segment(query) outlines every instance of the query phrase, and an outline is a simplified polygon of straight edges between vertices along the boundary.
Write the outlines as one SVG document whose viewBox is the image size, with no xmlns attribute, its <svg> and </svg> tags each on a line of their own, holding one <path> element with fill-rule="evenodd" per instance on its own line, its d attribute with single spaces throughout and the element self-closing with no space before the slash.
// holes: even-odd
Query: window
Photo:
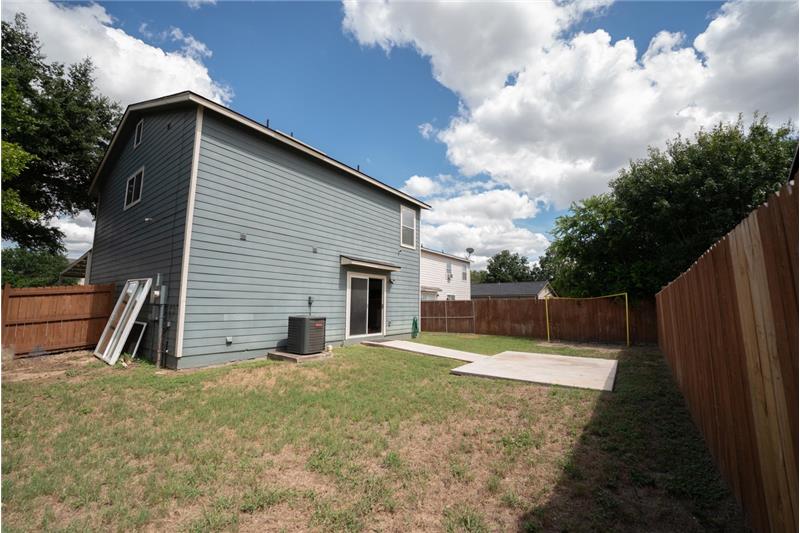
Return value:
<svg viewBox="0 0 800 533">
<path fill-rule="evenodd" d="M 143 119 L 137 123 L 135 131 L 134 140 L 134 148 L 138 147 L 138 145 L 142 143 L 143 127 Z"/>
<path fill-rule="evenodd" d="M 143 176 L 144 168 L 140 168 L 135 174 L 128 178 L 126 185 L 124 210 L 138 203 L 141 199 L 143 180 Z"/>
<path fill-rule="evenodd" d="M 446 277 L 448 281 L 453 278 L 452 271 L 452 264 L 449 262 L 447 262 L 446 267 Z"/>
<path fill-rule="evenodd" d="M 454 301 L 455 299 L 455 295 L 453 294 L 448 294 L 446 298 L 449 301 Z"/>
<path fill-rule="evenodd" d="M 401 245 L 404 247 L 415 248 L 416 244 L 416 216 L 414 210 L 405 206 L 401 206 Z"/>
<path fill-rule="evenodd" d="M 465 281 L 468 279 L 468 272 L 467 265 L 462 265 L 462 280 Z"/>
</svg>

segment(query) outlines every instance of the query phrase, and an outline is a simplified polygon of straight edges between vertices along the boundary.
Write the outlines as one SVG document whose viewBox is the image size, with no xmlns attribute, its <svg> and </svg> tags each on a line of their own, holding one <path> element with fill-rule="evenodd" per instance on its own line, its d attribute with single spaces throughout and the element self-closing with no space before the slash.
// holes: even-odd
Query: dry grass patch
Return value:
<svg viewBox="0 0 800 533">
<path fill-rule="evenodd" d="M 186 373 L 160 373 L 142 362 L 124 370 L 88 365 L 74 369 L 72 378 L 3 381 L 3 512 L 5 529 L 27 531 L 44 529 L 224 531 L 301 530 L 336 531 L 378 530 L 387 531 L 439 530 L 454 531 L 597 529 L 740 528 L 742 522 L 728 493 L 722 488 L 657 353 L 649 351 L 621 352 L 617 391 L 612 394 L 512 382 L 450 376 L 451 361 L 355 345 L 337 350 L 335 358 L 302 366 L 263 360 Z M 503 350 L 527 340 L 492 338 L 492 345 Z M 476 342 L 482 339 L 437 339 L 452 343 Z"/>
</svg>

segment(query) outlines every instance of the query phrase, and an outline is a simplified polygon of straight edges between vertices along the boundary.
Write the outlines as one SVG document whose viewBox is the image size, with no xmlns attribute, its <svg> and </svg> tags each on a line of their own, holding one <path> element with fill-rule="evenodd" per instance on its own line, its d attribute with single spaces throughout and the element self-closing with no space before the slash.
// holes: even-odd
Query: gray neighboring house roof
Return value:
<svg viewBox="0 0 800 533">
<path fill-rule="evenodd" d="M 541 290 L 550 283 L 547 281 L 531 281 L 529 282 L 486 283 L 475 283 L 471 284 L 471 294 L 473 298 L 478 297 L 508 298 L 521 297 L 536 297 Z"/>
</svg>

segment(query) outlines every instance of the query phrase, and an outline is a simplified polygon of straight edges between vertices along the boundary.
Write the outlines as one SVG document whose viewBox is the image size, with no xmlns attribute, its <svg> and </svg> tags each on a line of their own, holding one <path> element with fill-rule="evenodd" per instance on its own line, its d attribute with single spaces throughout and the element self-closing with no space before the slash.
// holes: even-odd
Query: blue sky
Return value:
<svg viewBox="0 0 800 533">
<path fill-rule="evenodd" d="M 667 139 L 757 111 L 768 112 L 774 124 L 797 118 L 798 1 L 780 2 L 577 2 L 494 3 L 384 2 L 234 2 L 207 0 L 162 2 L 53 3 L 4 1 L 1 8 L 4 21 L 24 11 L 50 59 L 71 63 L 88 56 L 95 60 L 98 88 L 124 105 L 189 88 L 301 139 L 387 183 L 421 197 L 434 207 L 424 215 L 422 243 L 455 253 L 473 246 L 478 268 L 497 251 L 509 249 L 536 260 L 547 248 L 554 219 L 566 211 L 571 202 L 606 190 L 608 181 L 632 158 L 644 157 L 648 145 L 662 146 Z M 52 221 L 66 233 L 70 255 L 78 255 L 91 246 L 93 222 L 88 213 Z"/>
<path fill-rule="evenodd" d="M 230 106 L 247 116 L 261 120 L 270 119 L 271 126 L 289 132 L 352 166 L 360 165 L 366 172 L 398 188 L 412 175 L 458 174 L 458 169 L 448 161 L 444 144 L 422 138 L 417 126 L 425 122 L 443 127 L 458 110 L 459 97 L 432 77 L 430 62 L 411 48 L 395 48 L 388 54 L 380 48 L 362 46 L 342 30 L 343 8 L 338 2 L 224 2 L 191 10 L 182 2 L 111 2 L 102 4 L 118 20 L 118 26 L 152 44 L 169 49 L 178 47 L 164 39 L 149 39 L 138 30 L 143 22 L 155 33 L 176 25 L 213 49 L 213 56 L 205 62 L 214 77 L 230 85 L 235 94 Z M 706 28 L 710 14 L 718 10 L 723 2 L 620 2 L 572 28 L 569 33 L 606 29 L 614 40 L 629 38 L 640 44 L 640 55 L 654 35 L 662 30 L 685 32 L 689 41 Z M 555 218 L 568 210 L 550 207 L 519 224 L 534 231 L 548 233 Z"/>
</svg>

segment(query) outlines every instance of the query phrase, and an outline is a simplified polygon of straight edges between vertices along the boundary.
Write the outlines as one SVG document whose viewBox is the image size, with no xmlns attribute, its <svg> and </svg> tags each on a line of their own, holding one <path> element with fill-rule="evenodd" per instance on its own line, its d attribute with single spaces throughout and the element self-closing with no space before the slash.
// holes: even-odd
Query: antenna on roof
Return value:
<svg viewBox="0 0 800 533">
<path fill-rule="evenodd" d="M 357 171 L 361 172 L 360 171 L 360 165 L 357 165 Z"/>
<path fill-rule="evenodd" d="M 293 131 L 292 132 L 291 130 L 290 135 L 293 139 Z"/>
<path fill-rule="evenodd" d="M 266 120 L 266 127 L 269 128 L 270 126 L 270 121 L 268 117 Z"/>
</svg>

